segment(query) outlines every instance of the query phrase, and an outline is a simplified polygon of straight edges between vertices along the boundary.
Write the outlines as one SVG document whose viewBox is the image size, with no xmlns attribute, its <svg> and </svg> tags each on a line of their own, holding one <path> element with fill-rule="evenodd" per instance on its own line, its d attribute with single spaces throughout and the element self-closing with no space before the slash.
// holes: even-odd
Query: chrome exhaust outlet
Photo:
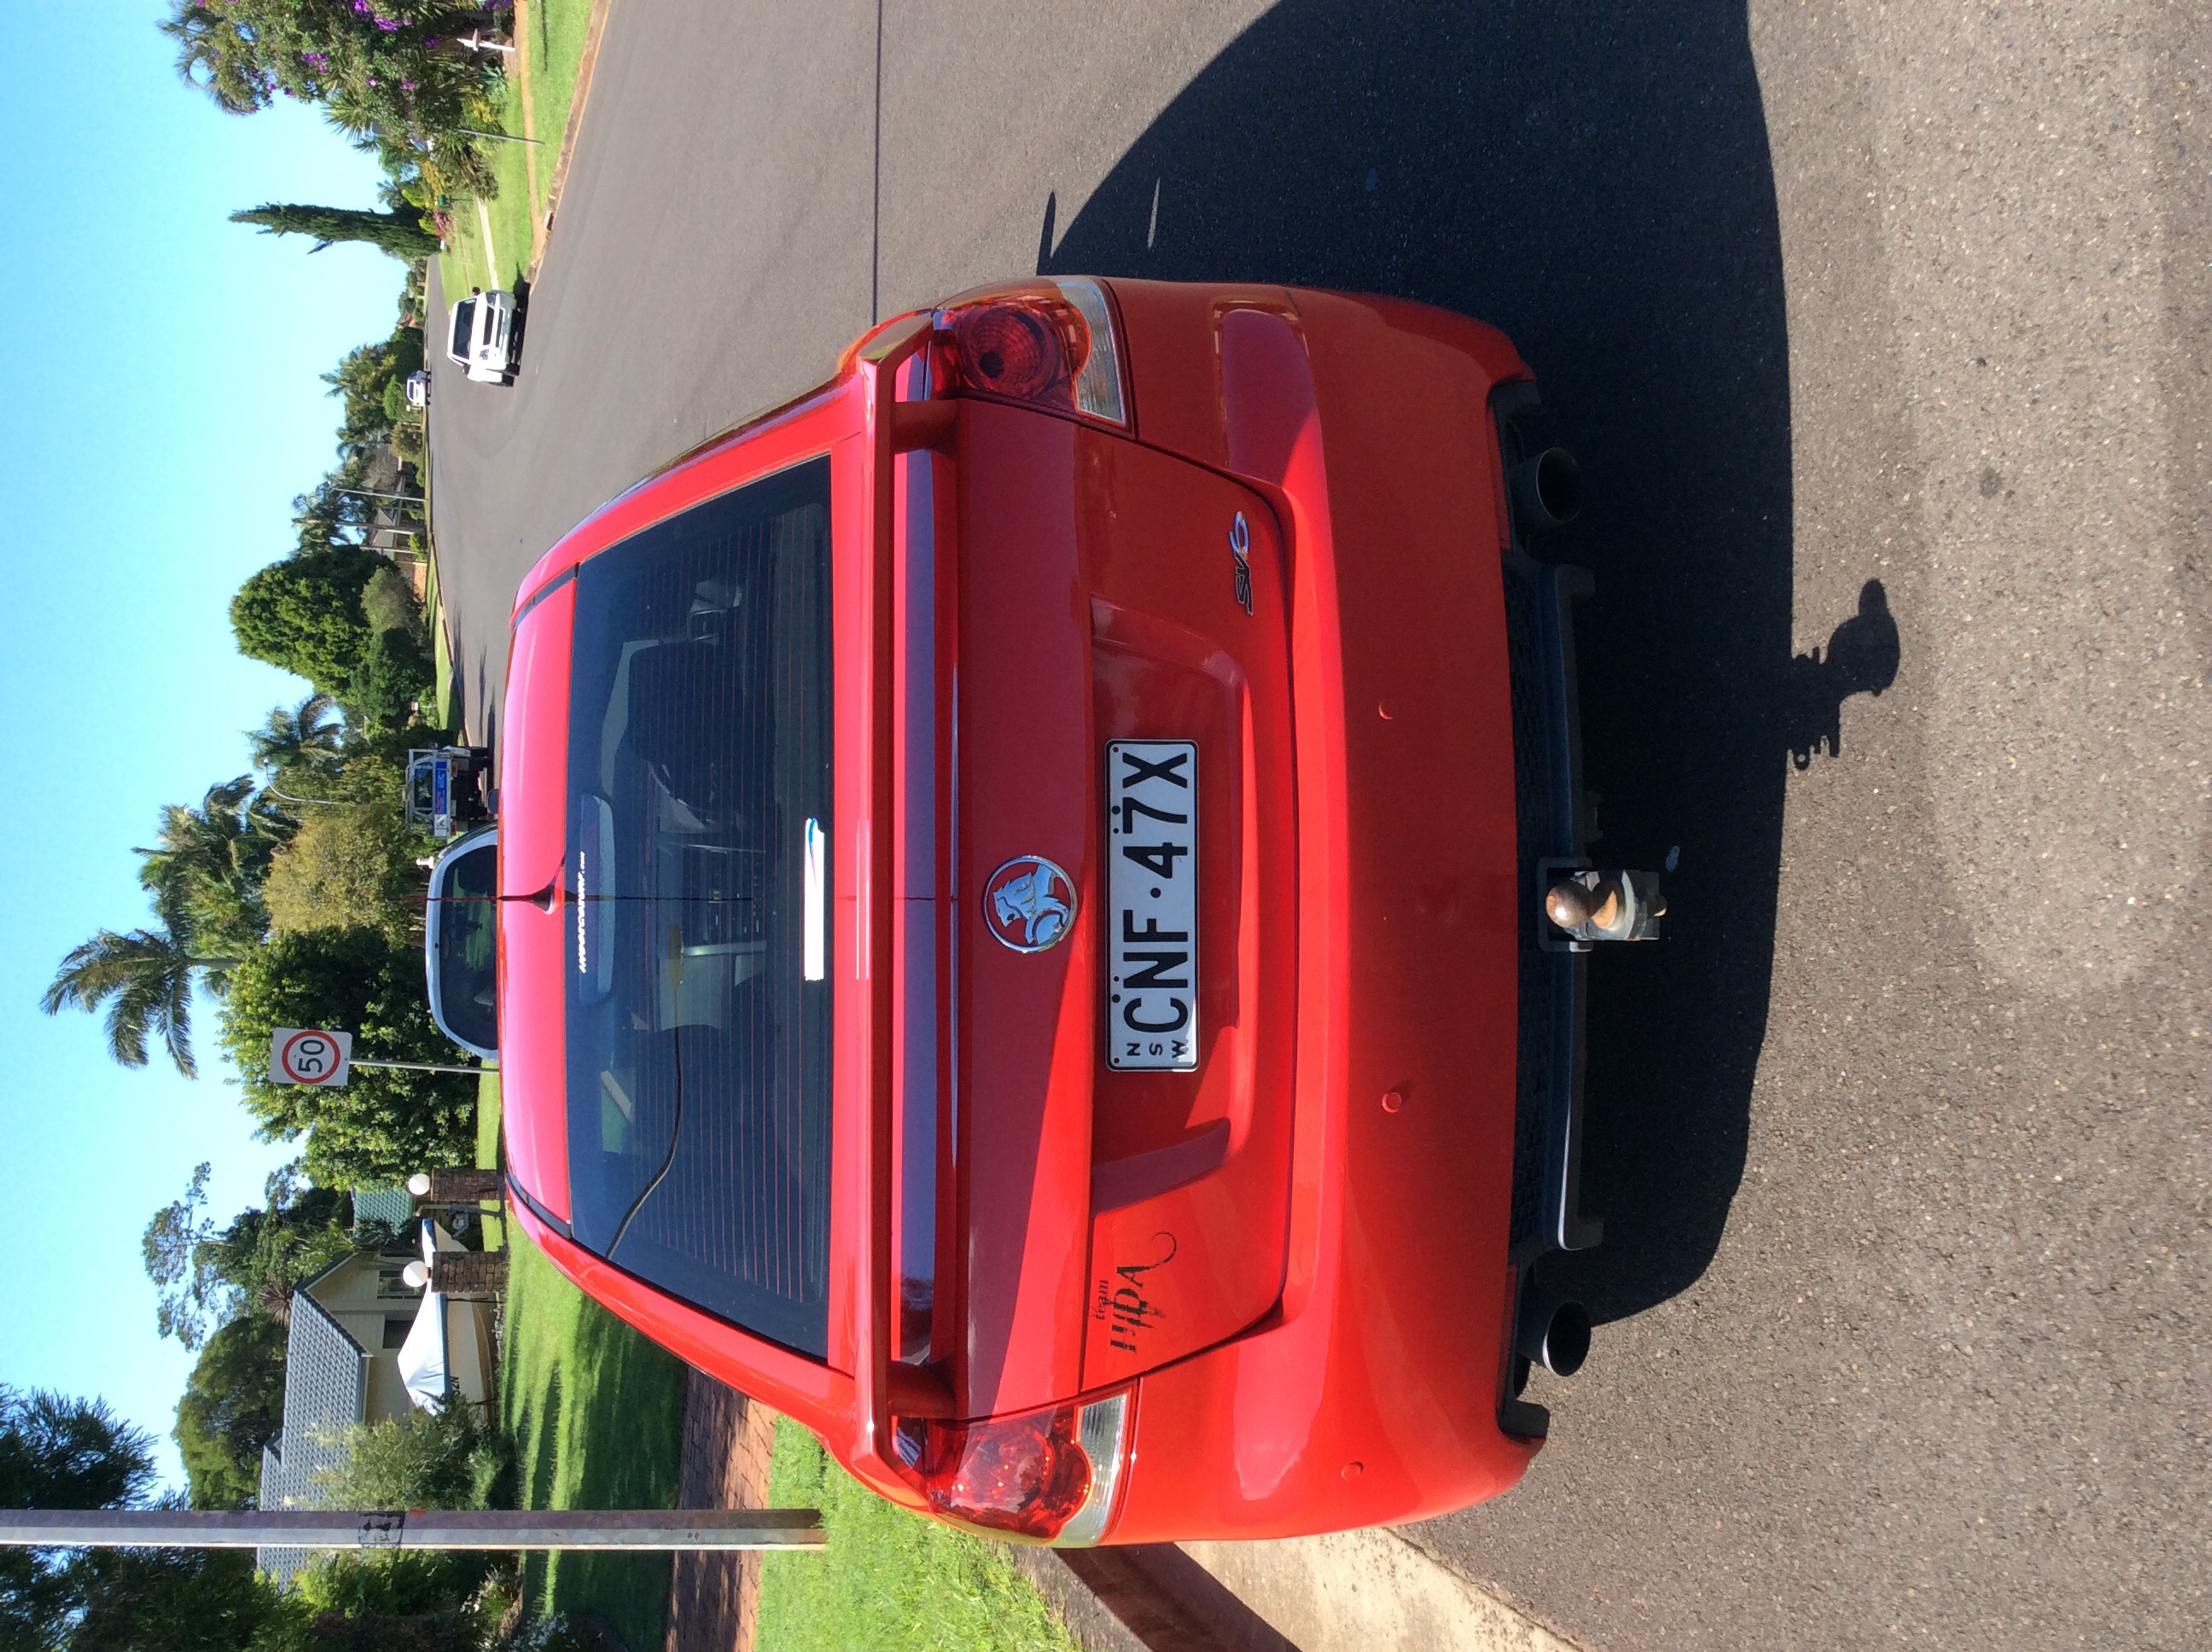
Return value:
<svg viewBox="0 0 2212 1652">
<path fill-rule="evenodd" d="M 1559 1376 L 1571 1376 L 1582 1367 L 1588 1355 L 1592 1326 L 1587 1309 L 1580 1303 L 1533 1285 L 1524 1291 L 1517 1320 L 1515 1346 L 1520 1356 Z"/>
<path fill-rule="evenodd" d="M 1554 446 L 1515 466 L 1510 477 L 1511 497 L 1526 528 L 1543 530 L 1562 527 L 1577 517 L 1581 507 L 1579 465 L 1566 449 Z"/>
</svg>

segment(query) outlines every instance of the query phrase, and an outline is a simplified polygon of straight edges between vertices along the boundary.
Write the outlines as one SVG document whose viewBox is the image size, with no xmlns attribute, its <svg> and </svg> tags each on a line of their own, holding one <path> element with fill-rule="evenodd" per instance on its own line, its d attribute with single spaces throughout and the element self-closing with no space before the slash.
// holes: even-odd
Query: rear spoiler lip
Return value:
<svg viewBox="0 0 2212 1652">
<path fill-rule="evenodd" d="M 872 671 L 870 682 L 870 819 L 882 828 L 869 833 L 866 880 L 870 967 L 864 1078 L 869 1130 L 864 1182 L 865 1242 L 859 1247 L 859 1299 L 850 1316 L 854 1330 L 852 1419 L 854 1455 L 867 1458 L 874 1476 L 887 1474 L 905 1484 L 910 1473 L 896 1451 L 892 1416 L 951 1416 L 955 1406 L 951 1388 L 934 1371 L 893 1360 L 896 1333 L 892 1316 L 896 1263 L 892 1247 L 896 1178 L 893 1152 L 896 1090 L 894 996 L 898 986 L 892 909 L 897 847 L 889 826 L 896 818 L 894 626 L 895 460 L 899 453 L 945 445 L 954 431 L 957 412 L 948 402 L 898 402 L 896 371 L 931 340 L 934 321 L 929 312 L 917 312 L 884 325 L 854 349 L 848 366 L 860 382 L 870 512 Z"/>
</svg>

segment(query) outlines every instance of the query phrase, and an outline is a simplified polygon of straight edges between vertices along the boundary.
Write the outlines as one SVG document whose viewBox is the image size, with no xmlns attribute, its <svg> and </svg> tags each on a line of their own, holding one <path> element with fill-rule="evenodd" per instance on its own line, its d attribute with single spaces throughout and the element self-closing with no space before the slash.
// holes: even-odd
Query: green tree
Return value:
<svg viewBox="0 0 2212 1652">
<path fill-rule="evenodd" d="M 434 665 L 428 653 L 405 629 L 392 627 L 378 633 L 365 653 L 350 685 L 353 701 L 364 720 L 394 726 L 404 725 L 434 682 Z"/>
<path fill-rule="evenodd" d="M 104 929 L 66 956 L 40 1000 L 40 1008 L 50 1016 L 69 1006 L 93 1012 L 107 1005 L 106 1033 L 111 1056 L 121 1066 L 137 1068 L 146 1065 L 149 1038 L 159 1038 L 180 1073 L 191 1078 L 198 1073 L 189 1036 L 195 972 L 219 977 L 239 964 L 237 957 L 200 956 L 185 934 L 165 922 L 159 927 L 121 933 Z"/>
<path fill-rule="evenodd" d="M 243 1098 L 267 1138 L 307 1136 L 305 1167 L 318 1184 L 336 1188 L 390 1182 L 423 1167 L 466 1163 L 473 1152 L 474 1083 L 460 1076 L 356 1068 L 343 1088 L 321 1089 L 270 1083 L 267 1068 L 270 1035 L 277 1026 L 322 1026 L 350 1029 L 361 1054 L 400 1060 L 450 1062 L 453 1050 L 429 1017 L 420 946 L 373 927 L 357 926 L 277 934 L 234 971 L 221 1010 L 224 1042 L 241 1077 Z"/>
<path fill-rule="evenodd" d="M 188 1349 L 199 1349 L 212 1331 L 244 1313 L 258 1312 L 280 1324 L 287 1320 L 295 1288 L 357 1246 L 349 1201 L 341 1191 L 308 1183 L 297 1160 L 272 1174 L 265 1183 L 264 1206 L 242 1211 L 219 1233 L 203 1212 L 209 1164 L 198 1166 L 182 1198 L 156 1211 L 141 1240 L 144 1267 L 157 1292 L 160 1334 L 175 1337 Z"/>
<path fill-rule="evenodd" d="M 356 133 L 448 132 L 469 122 L 461 117 L 497 82 L 500 71 L 462 50 L 454 38 L 489 21 L 492 8 L 429 0 L 381 0 L 353 7 L 331 0 L 172 0 L 169 15 L 158 25 L 177 45 L 179 72 L 229 113 L 253 113 L 284 94 L 323 105 L 336 125 Z"/>
<path fill-rule="evenodd" d="M 120 1420 L 103 1402 L 0 1386 L 0 1509 L 96 1509 L 125 1507 L 143 1501 L 153 1484 L 154 1472 L 149 1437 Z M 64 1628 L 82 1601 L 82 1588 L 70 1576 L 68 1552 L 0 1548 L 0 1652 L 43 1652 L 61 1645 Z"/>
<path fill-rule="evenodd" d="M 366 547 L 333 546 L 306 550 L 266 567 L 249 578 L 232 601 L 231 620 L 240 652 L 296 673 L 325 693 L 342 694 L 371 641 L 361 599 L 364 586 L 386 561 Z"/>
<path fill-rule="evenodd" d="M 254 782 L 249 774 L 209 788 L 200 806 L 167 805 L 163 810 L 156 847 L 136 849 L 143 858 L 139 880 L 155 898 L 155 911 L 204 949 L 234 952 L 258 940 L 267 925 L 258 893 L 271 853 L 293 829 L 289 817 L 253 805 Z"/>
<path fill-rule="evenodd" d="M 206 1260 L 216 1237 L 214 1223 L 204 1215 L 205 1187 L 212 1164 L 203 1161 L 194 1170 L 183 1197 L 155 1212 L 142 1236 L 142 1253 L 146 1272 L 156 1289 L 158 1333 L 176 1339 L 188 1350 L 198 1349 L 210 1331 L 236 1311 L 237 1292 Z"/>
<path fill-rule="evenodd" d="M 262 1449 L 282 1432 L 287 1350 L 287 1328 L 257 1308 L 221 1326 L 205 1340 L 177 1407 L 174 1436 L 187 1473 L 191 1505 L 197 1508 L 246 1508 L 258 1495 Z"/>
<path fill-rule="evenodd" d="M 317 809 L 273 862 L 264 890 L 273 930 L 289 933 L 366 925 L 403 940 L 414 928 L 416 910 L 400 903 L 418 879 L 395 795 L 349 806 Z"/>
<path fill-rule="evenodd" d="M 318 252 L 339 241 L 364 241 L 404 261 L 435 256 L 442 248 L 438 238 L 422 228 L 419 212 L 411 210 L 373 210 L 300 204 L 270 204 L 230 214 L 231 222 L 257 225 L 266 234 L 308 235 L 316 240 L 310 252 Z"/>
<path fill-rule="evenodd" d="M 56 1638 L 65 1652 L 242 1652 L 301 1640 L 307 1616 L 301 1605 L 287 1601 L 275 1584 L 257 1572 L 252 1554 L 243 1551 L 125 1549 L 86 1552 L 68 1564 L 67 1577 L 80 1602 L 78 1614 Z"/>
<path fill-rule="evenodd" d="M 404 380 L 423 364 L 423 335 L 417 330 L 401 325 L 387 338 L 360 346 L 347 354 L 324 380 L 333 395 L 342 397 L 344 413 L 338 436 L 342 449 L 361 449 L 386 441 L 397 416 L 391 410 L 394 386 L 399 386 L 400 407 L 404 410 Z"/>
<path fill-rule="evenodd" d="M 293 707 L 273 708 L 261 728 L 247 732 L 255 768 L 271 777 L 295 772 L 309 774 L 336 766 L 343 756 L 342 726 L 331 696 L 317 690 Z"/>
<path fill-rule="evenodd" d="M 350 1200 L 338 1189 L 309 1185 L 295 1161 L 269 1177 L 264 1207 L 242 1211 L 203 1253 L 205 1265 L 240 1292 L 248 1308 L 281 1323 L 288 1321 L 294 1291 L 365 1240 L 349 1225 Z"/>
</svg>

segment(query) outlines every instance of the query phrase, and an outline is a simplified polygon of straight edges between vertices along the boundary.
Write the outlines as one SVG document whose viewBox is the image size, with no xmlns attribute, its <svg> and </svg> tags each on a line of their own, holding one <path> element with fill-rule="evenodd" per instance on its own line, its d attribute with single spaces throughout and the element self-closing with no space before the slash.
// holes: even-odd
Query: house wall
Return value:
<svg viewBox="0 0 2212 1652">
<path fill-rule="evenodd" d="M 384 1348 L 386 1319 L 411 1319 L 419 1308 L 422 1291 L 404 1286 L 399 1276 L 408 1257 L 383 1257 L 364 1254 L 346 1260 L 309 1287 L 310 1295 L 368 1352 L 365 1378 L 365 1421 L 378 1422 L 405 1413 L 410 1404 L 398 1371 L 397 1351 Z"/>
</svg>

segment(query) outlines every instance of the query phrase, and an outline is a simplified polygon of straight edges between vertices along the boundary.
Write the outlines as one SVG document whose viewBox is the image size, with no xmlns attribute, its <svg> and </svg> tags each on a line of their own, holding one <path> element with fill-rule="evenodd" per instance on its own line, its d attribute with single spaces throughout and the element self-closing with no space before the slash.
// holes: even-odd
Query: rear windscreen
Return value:
<svg viewBox="0 0 2212 1652">
<path fill-rule="evenodd" d="M 496 847 L 490 843 L 454 857 L 442 866 L 436 930 L 436 1009 L 450 1035 L 478 1050 L 497 1048 L 495 983 Z"/>
<path fill-rule="evenodd" d="M 574 1230 L 577 1240 L 629 1272 L 758 1334 L 819 1357 L 826 1352 L 830 1120 L 830 993 L 823 962 L 831 800 L 829 465 L 824 458 L 701 505 L 587 561 L 577 574 L 568 789 L 567 1075 Z"/>
</svg>

